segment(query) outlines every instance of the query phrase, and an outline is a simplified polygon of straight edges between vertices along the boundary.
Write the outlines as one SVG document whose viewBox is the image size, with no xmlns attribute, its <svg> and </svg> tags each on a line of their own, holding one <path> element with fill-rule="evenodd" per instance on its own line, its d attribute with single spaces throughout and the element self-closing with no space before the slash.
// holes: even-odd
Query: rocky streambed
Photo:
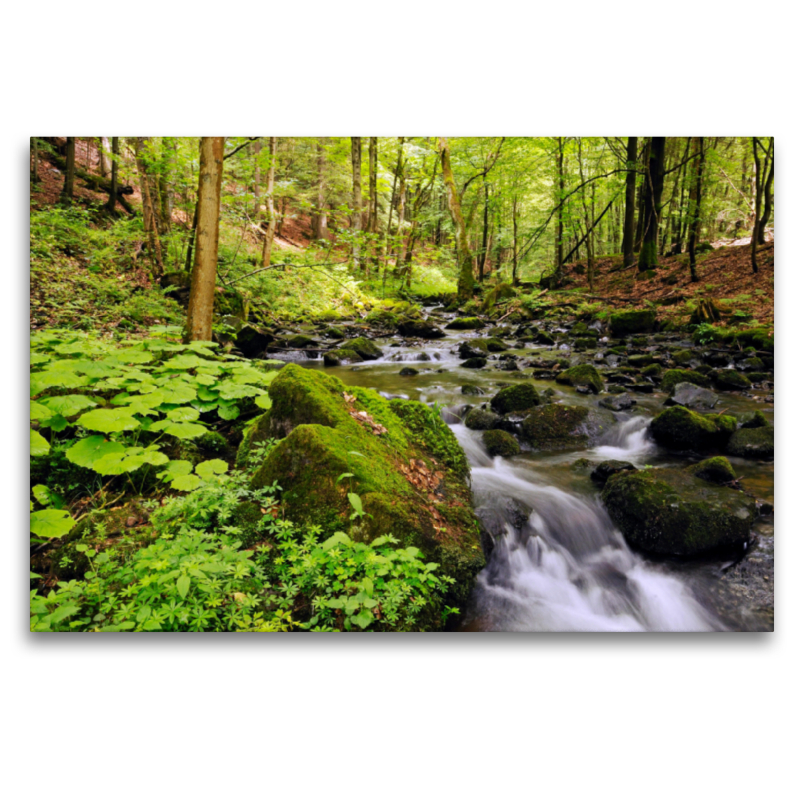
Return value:
<svg viewBox="0 0 800 800">
<path fill-rule="evenodd" d="M 342 514 L 332 474 L 356 473 L 372 499 L 372 536 L 382 535 L 398 524 L 429 557 L 446 562 L 457 583 L 463 630 L 614 631 L 772 630 L 773 623 L 773 364 L 770 344 L 757 334 L 730 342 L 697 347 L 683 332 L 659 332 L 651 311 L 614 314 L 606 324 L 560 319 L 500 323 L 429 309 L 398 320 L 393 314 L 275 334 L 241 327 L 230 336 L 242 353 L 292 362 L 320 374 L 314 387 L 298 371 L 276 381 L 279 414 L 273 409 L 263 434 L 295 436 L 263 472 L 262 480 L 295 481 L 299 515 L 316 506 Z M 337 429 L 337 435 L 309 430 L 320 425 Z M 370 459 L 360 464 L 359 449 L 370 448 Z M 467 459 L 463 464 L 452 444 L 456 439 Z M 331 402 L 314 399 L 323 385 Z M 435 426 L 441 418 L 449 427 L 446 433 Z"/>
</svg>

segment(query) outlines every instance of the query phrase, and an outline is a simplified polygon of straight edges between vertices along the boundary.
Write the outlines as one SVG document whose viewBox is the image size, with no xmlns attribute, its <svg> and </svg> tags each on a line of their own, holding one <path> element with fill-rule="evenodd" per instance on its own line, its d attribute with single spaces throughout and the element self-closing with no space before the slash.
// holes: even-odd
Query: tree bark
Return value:
<svg viewBox="0 0 800 800">
<path fill-rule="evenodd" d="M 277 137 L 269 137 L 269 151 L 270 161 L 267 176 L 267 190 L 266 194 L 267 216 L 268 225 L 263 247 L 262 256 L 262 267 L 269 267 L 271 260 L 271 256 L 277 222 L 275 209 L 274 196 L 275 173 L 277 144 Z"/>
<path fill-rule="evenodd" d="M 474 285 L 474 280 L 472 267 L 473 259 L 470 250 L 459 197 L 452 170 L 449 144 L 447 138 L 439 137 L 439 146 L 442 162 L 443 179 L 446 187 L 448 206 L 455 229 L 458 272 L 457 296 L 460 303 L 469 300 L 472 296 Z"/>
<path fill-rule="evenodd" d="M 636 174 L 638 137 L 628 137 L 627 146 L 627 166 L 625 202 L 625 210 L 623 234 L 623 267 L 629 267 L 633 265 L 635 258 L 634 254 L 635 234 L 636 190 Z"/>
<path fill-rule="evenodd" d="M 260 185 L 261 181 L 260 160 L 260 155 L 262 148 L 262 143 L 260 137 L 253 143 L 254 161 L 254 173 L 253 186 L 254 200 L 253 217 L 257 223 L 260 218 L 261 212 L 260 208 L 261 206 Z"/>
<path fill-rule="evenodd" d="M 35 184 L 39 182 L 38 171 L 39 160 L 38 137 L 31 137 L 32 162 L 31 175 L 31 182 Z"/>
<path fill-rule="evenodd" d="M 772 189 L 774 177 L 774 138 L 771 137 L 768 153 L 768 157 L 770 164 L 764 187 L 763 195 L 764 203 L 764 211 L 759 223 L 758 240 L 758 244 L 765 244 L 765 230 L 772 212 L 772 201 L 773 203 Z"/>
<path fill-rule="evenodd" d="M 100 137 L 100 147 L 99 151 L 100 159 L 100 173 L 102 177 L 107 177 L 111 171 L 111 160 L 109 157 L 109 152 L 110 148 L 109 143 L 109 137 Z"/>
<path fill-rule="evenodd" d="M 517 286 L 519 281 L 518 276 L 518 199 L 515 194 L 512 201 L 512 216 L 513 238 L 513 243 L 512 280 L 513 286 Z"/>
<path fill-rule="evenodd" d="M 351 152 L 353 187 L 352 199 L 353 203 L 351 231 L 353 235 L 352 248 L 352 256 L 355 269 L 364 269 L 361 259 L 360 237 L 362 225 L 361 151 L 361 137 L 351 137 Z"/>
<path fill-rule="evenodd" d="M 140 181 L 140 186 L 142 197 L 143 219 L 145 234 L 147 235 L 150 254 L 151 259 L 155 267 L 154 273 L 157 278 L 163 274 L 163 261 L 161 243 L 159 235 L 160 226 L 154 194 L 154 182 L 150 174 L 144 149 L 148 140 L 143 137 L 137 137 L 135 152 Z"/>
<path fill-rule="evenodd" d="M 119 144 L 119 137 L 112 137 L 112 141 L 111 150 L 112 154 L 111 161 L 111 180 L 109 196 L 106 207 L 110 213 L 115 214 L 117 196 L 118 168 Z"/>
<path fill-rule="evenodd" d="M 326 213 L 324 209 L 325 198 L 324 193 L 325 186 L 324 181 L 324 140 L 320 137 L 317 141 L 316 156 L 317 175 L 316 178 L 316 209 L 312 219 L 312 227 L 314 238 L 318 240 L 326 238 L 326 230 L 327 224 Z"/>
<path fill-rule="evenodd" d="M 705 154 L 703 137 L 695 137 L 694 142 L 693 153 L 697 156 L 694 160 L 694 172 L 689 199 L 689 240 L 688 245 L 689 251 L 691 282 L 699 282 L 696 270 L 696 247 L 700 230 L 700 218 L 702 195 L 702 185 Z"/>
<path fill-rule="evenodd" d="M 202 137 L 200 144 L 200 166 L 198 196 L 198 218 L 186 329 L 184 335 L 184 342 L 211 340 L 218 251 L 220 202 L 224 152 L 224 137 Z"/>
<path fill-rule="evenodd" d="M 564 234 L 563 201 L 565 188 L 564 167 L 564 143 L 562 137 L 558 137 L 557 172 L 558 197 L 557 198 L 558 205 L 555 247 L 555 276 L 557 284 L 561 282 L 564 251 L 564 247 L 563 238 Z"/>
<path fill-rule="evenodd" d="M 644 184 L 643 199 L 643 209 L 645 216 L 642 245 L 639 255 L 638 266 L 639 272 L 658 268 L 658 232 L 664 176 L 665 137 L 653 137 L 651 141 L 650 156 Z"/>
<path fill-rule="evenodd" d="M 761 166 L 758 154 L 758 144 L 757 137 L 753 137 L 752 141 L 755 169 L 755 205 L 753 229 L 751 237 L 751 261 L 752 271 L 755 275 L 758 271 L 757 258 L 758 235 L 760 224 L 761 202 L 761 191 L 760 180 Z"/>
<path fill-rule="evenodd" d="M 66 150 L 66 167 L 64 177 L 64 183 L 61 195 L 62 202 L 71 203 L 73 199 L 74 193 L 75 163 L 75 137 L 67 137 Z"/>
<path fill-rule="evenodd" d="M 489 208 L 489 191 L 487 182 L 484 177 L 484 208 L 483 219 L 482 242 L 481 250 L 479 258 L 479 265 L 478 278 L 479 282 L 483 283 L 488 249 Z"/>
</svg>

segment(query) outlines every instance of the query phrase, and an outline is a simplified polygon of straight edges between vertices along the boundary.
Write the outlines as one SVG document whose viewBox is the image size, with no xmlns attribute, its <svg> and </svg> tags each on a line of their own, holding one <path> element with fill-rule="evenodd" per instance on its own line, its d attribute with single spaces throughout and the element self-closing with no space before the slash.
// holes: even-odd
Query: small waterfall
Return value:
<svg viewBox="0 0 800 800">
<path fill-rule="evenodd" d="M 633 416 L 613 427 L 604 437 L 600 445 L 589 451 L 590 457 L 594 456 L 603 460 L 616 459 L 630 462 L 637 466 L 643 466 L 647 461 L 648 457 L 654 454 L 657 449 L 656 445 L 648 436 L 649 419 L 642 416 Z"/>
</svg>

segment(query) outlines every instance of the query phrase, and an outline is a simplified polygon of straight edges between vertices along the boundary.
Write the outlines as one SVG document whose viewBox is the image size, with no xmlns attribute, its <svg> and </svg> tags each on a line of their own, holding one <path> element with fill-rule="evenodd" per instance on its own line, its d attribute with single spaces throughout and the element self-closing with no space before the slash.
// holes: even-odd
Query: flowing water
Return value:
<svg viewBox="0 0 800 800">
<path fill-rule="evenodd" d="M 467 405 L 485 402 L 505 383 L 530 379 L 530 373 L 462 369 L 457 345 L 474 334 L 460 333 L 410 348 L 397 339 L 378 340 L 386 355 L 379 360 L 353 366 L 324 368 L 321 361 L 302 361 L 302 365 L 334 373 L 347 384 L 376 389 L 387 396 L 398 396 L 438 404 L 469 459 L 476 512 L 492 536 L 495 546 L 476 582 L 471 602 L 463 615 L 463 630 L 525 631 L 704 631 L 764 629 L 770 624 L 753 611 L 753 592 L 730 587 L 735 564 L 716 560 L 687 563 L 650 560 L 632 551 L 603 509 L 597 488 L 585 473 L 570 468 L 581 456 L 595 462 L 610 459 L 627 460 L 637 466 L 689 463 L 660 450 L 647 435 L 648 423 L 663 401 L 663 394 L 644 395 L 634 413 L 615 413 L 616 423 L 593 449 L 552 452 L 526 452 L 510 459 L 488 457 L 479 432 L 470 430 L 461 422 Z M 772 465 L 755 465 L 731 459 L 747 487 L 772 503 Z M 549 387 L 557 392 L 554 400 L 594 406 L 598 399 L 548 381 L 534 381 L 539 390 Z M 772 527 L 762 522 L 757 553 L 772 573 Z M 726 406 L 734 411 L 760 408 L 770 415 L 772 409 L 743 398 L 726 398 Z M 523 357 L 547 358 L 550 348 L 510 350 Z M 467 383 L 486 392 L 481 398 L 464 395 L 460 388 Z M 421 372 L 414 376 L 399 376 L 400 368 L 412 365 Z"/>
</svg>

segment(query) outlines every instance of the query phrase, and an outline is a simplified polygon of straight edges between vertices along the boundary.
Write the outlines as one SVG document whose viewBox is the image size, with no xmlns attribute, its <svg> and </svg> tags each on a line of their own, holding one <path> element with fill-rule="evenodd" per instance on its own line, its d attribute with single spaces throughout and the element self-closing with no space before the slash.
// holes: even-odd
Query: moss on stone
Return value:
<svg viewBox="0 0 800 800">
<path fill-rule="evenodd" d="M 654 439 L 661 445 L 678 450 L 690 450 L 701 452 L 723 447 L 736 426 L 735 418 L 722 415 L 703 415 L 681 406 L 674 406 L 657 415 L 650 424 L 650 431 Z"/>
<path fill-rule="evenodd" d="M 484 322 L 480 319 L 476 317 L 459 317 L 451 321 L 445 328 L 456 330 L 472 330 L 484 327 Z"/>
<path fill-rule="evenodd" d="M 485 340 L 483 340 L 489 352 L 502 352 L 507 350 L 508 348 L 503 341 L 496 337 L 492 337 Z"/>
<path fill-rule="evenodd" d="M 710 382 L 705 376 L 698 372 L 692 370 L 672 369 L 665 372 L 661 380 L 660 385 L 661 390 L 670 394 L 678 383 L 690 383 L 702 387 L 708 387 Z"/>
<path fill-rule="evenodd" d="M 743 390 L 751 387 L 751 382 L 746 376 L 732 369 L 723 369 L 715 371 L 712 376 L 715 384 L 719 389 L 736 390 Z"/>
<path fill-rule="evenodd" d="M 633 367 L 640 368 L 653 363 L 653 356 L 650 354 L 635 354 L 628 357 L 628 364 Z"/>
<path fill-rule="evenodd" d="M 580 406 L 566 406 L 558 404 L 549 404 L 533 410 L 525 419 L 521 425 L 520 438 L 535 448 L 553 450 L 586 445 L 589 437 L 581 428 L 589 413 L 589 408 Z"/>
<path fill-rule="evenodd" d="M 520 448 L 518 443 L 512 435 L 502 430 L 485 430 L 482 435 L 482 441 L 487 450 L 488 454 L 493 457 L 498 456 L 509 458 L 520 453 Z"/>
<path fill-rule="evenodd" d="M 671 356 L 674 362 L 678 365 L 685 365 L 695 358 L 695 357 L 692 351 L 687 349 L 679 350 L 672 353 Z"/>
<path fill-rule="evenodd" d="M 383 351 L 373 342 L 363 337 L 358 337 L 348 341 L 345 345 L 346 349 L 354 351 L 364 360 L 374 360 L 379 358 L 383 355 Z"/>
<path fill-rule="evenodd" d="M 533 385 L 528 383 L 520 383 L 501 389 L 491 400 L 490 405 L 495 412 L 501 415 L 517 411 L 523 411 L 540 405 L 540 398 L 537 391 Z"/>
<path fill-rule="evenodd" d="M 651 364 L 642 371 L 642 375 L 646 377 L 656 377 L 660 375 L 662 370 L 661 366 L 657 364 Z"/>
<path fill-rule="evenodd" d="M 355 351 L 348 347 L 344 347 L 326 352 L 323 356 L 323 361 L 326 366 L 337 366 L 355 363 L 359 363 L 363 361 L 362 357 Z"/>
<path fill-rule="evenodd" d="M 660 555 L 693 556 L 725 547 L 739 547 L 748 540 L 756 504 L 742 493 L 703 482 L 683 469 L 654 469 L 619 473 L 610 477 L 602 491 L 602 499 L 612 518 L 632 546 L 650 553 Z"/>
<path fill-rule="evenodd" d="M 760 427 L 758 428 L 742 428 L 733 433 L 727 445 L 727 452 L 731 455 L 746 458 L 750 458 L 762 460 L 772 460 L 774 456 L 774 429 L 770 427 Z"/>
<path fill-rule="evenodd" d="M 311 337 L 304 334 L 296 334 L 289 337 L 284 341 L 288 347 L 299 349 L 313 348 L 319 344 Z"/>
<path fill-rule="evenodd" d="M 572 366 L 555 377 L 558 383 L 576 386 L 587 386 L 596 394 L 602 391 L 604 383 L 600 374 L 594 366 L 587 364 Z"/>
<path fill-rule="evenodd" d="M 469 428 L 473 430 L 486 430 L 494 428 L 498 423 L 500 419 L 499 415 L 483 409 L 477 408 L 473 408 L 467 414 L 464 419 L 464 424 Z"/>
<path fill-rule="evenodd" d="M 609 320 L 611 331 L 614 336 L 622 336 L 636 333 L 651 332 L 655 324 L 655 312 L 651 310 L 630 310 L 615 313 L 610 315 Z"/>
<path fill-rule="evenodd" d="M 696 477 L 707 482 L 712 483 L 721 484 L 728 483 L 736 479 L 736 474 L 728 459 L 723 456 L 716 456 L 702 461 L 687 468 L 687 470 Z"/>
<path fill-rule="evenodd" d="M 399 321 L 399 317 L 389 309 L 379 308 L 373 310 L 366 315 L 365 321 L 368 325 L 385 330 L 391 330 L 397 327 Z"/>
</svg>

